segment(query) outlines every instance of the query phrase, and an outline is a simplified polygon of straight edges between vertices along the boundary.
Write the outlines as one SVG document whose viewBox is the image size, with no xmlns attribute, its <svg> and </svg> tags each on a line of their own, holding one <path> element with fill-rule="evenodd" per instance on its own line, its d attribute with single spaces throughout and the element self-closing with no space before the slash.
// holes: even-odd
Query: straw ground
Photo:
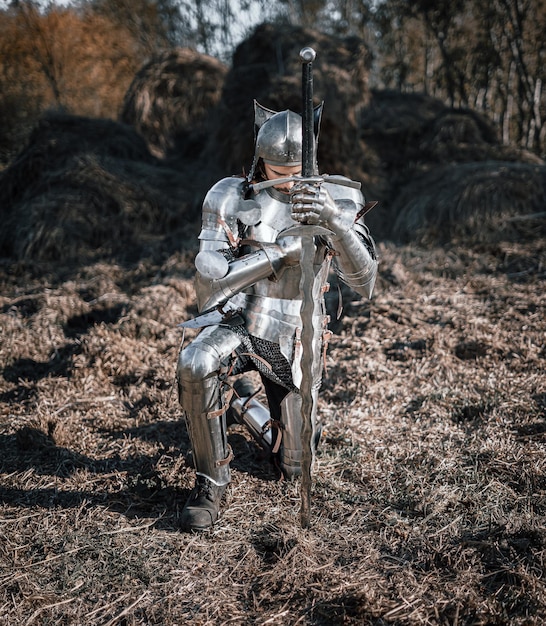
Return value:
<svg viewBox="0 0 546 626">
<path fill-rule="evenodd" d="M 234 426 L 229 437 L 236 456 L 220 522 L 209 533 L 182 534 L 177 520 L 194 478 L 188 459 L 189 443 L 173 385 L 175 362 L 182 335 L 176 324 L 195 313 L 189 254 L 174 254 L 161 264 L 142 261 L 131 268 L 105 262 L 82 267 L 70 275 L 57 272 L 35 275 L 23 264 L 2 267 L 0 307 L 0 463 L 2 475 L 0 522 L 0 622 L 9 624 L 347 624 L 540 624 L 546 619 L 545 558 L 546 383 L 544 378 L 546 315 L 544 239 L 532 243 L 498 245 L 473 249 L 381 245 L 381 278 L 372 303 L 349 299 L 330 346 L 320 408 L 325 432 L 314 469 L 311 528 L 299 528 L 299 483 L 282 482 L 246 432 Z"/>
</svg>

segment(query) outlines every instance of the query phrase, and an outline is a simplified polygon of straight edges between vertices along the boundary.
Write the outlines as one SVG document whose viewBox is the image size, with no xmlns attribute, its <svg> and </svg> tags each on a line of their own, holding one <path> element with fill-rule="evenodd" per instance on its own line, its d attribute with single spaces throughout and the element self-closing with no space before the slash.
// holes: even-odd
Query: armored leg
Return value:
<svg viewBox="0 0 546 626">
<path fill-rule="evenodd" d="M 260 446 L 267 452 L 277 452 L 276 446 L 278 435 L 278 429 L 273 427 L 271 416 L 269 409 L 256 398 L 260 388 L 256 388 L 250 380 L 244 377 L 236 381 L 233 386 L 235 393 L 230 404 L 230 408 L 231 414 L 235 422 L 245 426 Z M 275 430 L 275 437 L 272 436 Z"/>
<path fill-rule="evenodd" d="M 301 413 L 302 403 L 301 395 L 297 391 L 288 392 L 279 386 L 266 381 L 265 385 L 270 409 L 261 404 L 253 395 L 253 389 L 245 393 L 245 389 L 239 389 L 236 382 L 235 388 L 240 397 L 234 396 L 231 406 L 236 421 L 246 426 L 257 441 L 264 449 L 278 456 L 281 469 L 285 477 L 291 479 L 301 475 L 302 446 L 301 432 L 302 428 L 302 417 Z M 312 418 L 313 428 L 313 435 L 312 439 L 313 453 L 317 446 L 320 438 L 321 430 L 317 425 L 316 410 L 318 387 L 314 387 L 315 398 Z M 280 434 L 277 425 L 280 420 Z"/>
<path fill-rule="evenodd" d="M 220 501 L 226 486 L 230 481 L 230 468 L 231 452 L 227 442 L 225 407 L 220 378 L 221 369 L 226 366 L 229 355 L 240 345 L 240 338 L 226 327 L 210 327 L 204 329 L 191 344 L 181 351 L 178 362 L 177 375 L 180 403 L 185 412 L 187 426 L 192 446 L 194 463 L 197 475 L 196 487 L 190 496 L 182 515 L 183 525 L 191 529 L 204 529 L 209 527 L 216 521 Z"/>
</svg>

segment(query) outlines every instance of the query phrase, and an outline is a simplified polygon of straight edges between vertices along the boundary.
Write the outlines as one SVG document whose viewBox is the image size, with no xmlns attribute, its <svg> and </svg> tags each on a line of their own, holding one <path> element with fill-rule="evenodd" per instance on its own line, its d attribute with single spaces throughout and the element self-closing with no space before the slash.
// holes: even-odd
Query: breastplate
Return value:
<svg viewBox="0 0 546 626">
<path fill-rule="evenodd" d="M 249 237 L 258 241 L 271 243 L 275 241 L 282 230 L 298 224 L 291 217 L 289 195 L 270 188 L 261 191 L 256 195 L 255 199 L 260 206 L 261 215 L 260 220 L 256 225 L 250 226 L 248 231 Z"/>
<path fill-rule="evenodd" d="M 299 266 L 286 268 L 278 280 L 267 279 L 259 281 L 245 290 L 246 300 L 246 307 L 243 315 L 246 319 L 248 332 L 253 335 L 279 344 L 281 351 L 288 360 L 292 360 L 295 335 L 301 327 L 300 311 L 301 307 L 300 286 L 301 271 Z M 277 240 L 279 233 L 287 228 L 299 224 L 291 218 L 288 196 L 275 190 L 270 189 L 259 192 L 256 197 L 261 209 L 261 219 L 259 223 L 248 228 L 246 238 L 262 243 L 273 243 Z M 324 246 L 317 246 L 317 256 L 315 262 L 315 274 L 319 273 L 324 261 Z M 316 309 L 319 313 L 323 307 L 317 305 Z"/>
</svg>

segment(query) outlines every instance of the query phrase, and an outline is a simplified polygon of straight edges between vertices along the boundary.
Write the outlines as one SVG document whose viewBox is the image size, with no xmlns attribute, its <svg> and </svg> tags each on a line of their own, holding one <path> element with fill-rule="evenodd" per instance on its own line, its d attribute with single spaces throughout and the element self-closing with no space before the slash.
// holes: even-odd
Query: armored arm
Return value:
<svg viewBox="0 0 546 626">
<path fill-rule="evenodd" d="M 337 254 L 335 258 L 334 269 L 342 281 L 358 293 L 366 297 L 371 298 L 376 279 L 378 266 L 374 243 L 367 227 L 363 224 L 358 222 L 351 228 L 332 239 L 331 245 Z"/>
<path fill-rule="evenodd" d="M 319 186 L 303 184 L 295 187 L 292 194 L 293 206 L 293 217 L 299 221 L 324 225 L 335 234 L 326 237 L 329 245 L 335 252 L 334 269 L 342 281 L 359 294 L 371 298 L 377 274 L 378 265 L 374 241 L 362 219 L 356 219 L 359 211 L 364 206 L 364 199 L 360 190 L 330 183 L 324 183 Z"/>
<path fill-rule="evenodd" d="M 227 178 L 216 184 L 208 193 L 203 204 L 203 218 L 200 236 L 200 250 L 195 260 L 197 270 L 195 284 L 199 312 L 204 312 L 224 304 L 241 291 L 261 280 L 271 277 L 279 277 L 286 267 L 299 262 L 300 241 L 297 237 L 281 237 L 276 243 L 261 244 L 260 249 L 241 255 L 241 249 L 239 245 L 239 218 L 244 211 L 243 188 L 244 180 L 232 178 Z"/>
<path fill-rule="evenodd" d="M 248 287 L 263 279 L 280 276 L 284 268 L 294 263 L 296 259 L 296 252 L 299 248 L 299 243 L 280 240 L 275 244 L 264 244 L 261 249 L 225 263 L 225 258 L 221 253 L 212 251 L 200 252 L 196 258 L 196 264 L 207 265 L 211 269 L 196 273 L 196 288 L 199 311 L 203 312 L 224 304 L 231 298 Z M 225 267 L 225 274 L 218 276 L 216 271 L 219 266 Z M 287 236 L 284 240 L 295 239 Z"/>
</svg>

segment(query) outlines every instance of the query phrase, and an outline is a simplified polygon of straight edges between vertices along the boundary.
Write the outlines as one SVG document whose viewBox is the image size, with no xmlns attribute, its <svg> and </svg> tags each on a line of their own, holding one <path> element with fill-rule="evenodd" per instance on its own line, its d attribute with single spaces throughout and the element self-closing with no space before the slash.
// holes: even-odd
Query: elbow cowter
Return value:
<svg viewBox="0 0 546 626">
<path fill-rule="evenodd" d="M 334 265 L 334 269 L 341 280 L 354 291 L 367 298 L 371 298 L 375 284 L 378 268 L 378 263 L 374 243 L 366 226 L 357 223 L 354 230 L 350 230 L 335 241 L 334 249 L 336 253 Z"/>
</svg>

